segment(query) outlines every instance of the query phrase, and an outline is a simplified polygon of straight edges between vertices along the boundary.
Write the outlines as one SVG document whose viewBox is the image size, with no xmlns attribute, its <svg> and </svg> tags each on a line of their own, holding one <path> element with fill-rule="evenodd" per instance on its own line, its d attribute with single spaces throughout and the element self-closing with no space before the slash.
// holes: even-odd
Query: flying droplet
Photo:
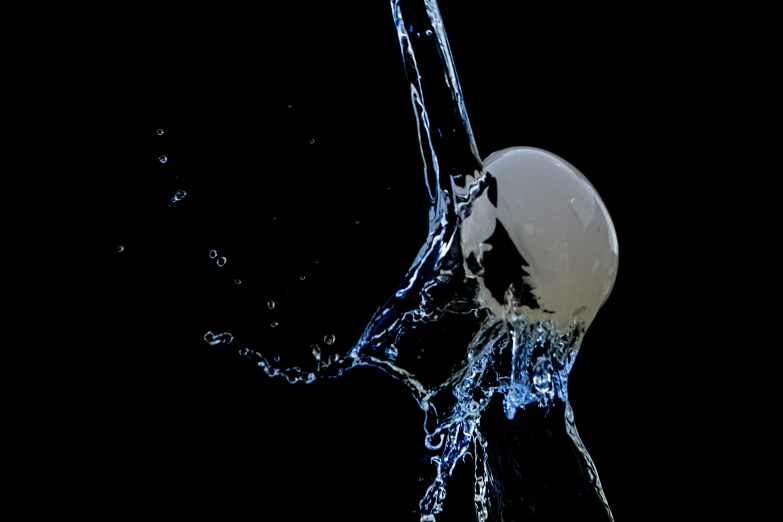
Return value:
<svg viewBox="0 0 783 522">
<path fill-rule="evenodd" d="M 182 190 L 177 190 L 176 192 L 172 198 L 171 202 L 177 202 L 181 200 L 186 196 L 186 192 Z"/>
<path fill-rule="evenodd" d="M 277 327 L 279 323 L 277 322 L 279 321 L 273 321 L 270 326 L 272 327 L 270 328 L 274 328 Z"/>
<path fill-rule="evenodd" d="M 311 348 L 313 355 L 316 359 L 316 360 L 320 361 L 321 359 L 321 351 L 320 347 L 316 344 L 313 344 Z"/>
<path fill-rule="evenodd" d="M 158 134 L 160 136 L 164 134 L 164 131 L 161 129 L 157 129 L 157 136 Z"/>
<path fill-rule="evenodd" d="M 216 263 L 218 267 L 221 267 L 225 265 L 227 261 L 226 257 L 219 257 L 221 258 L 217 259 Z"/>
<path fill-rule="evenodd" d="M 239 279 L 235 279 L 234 283 L 238 285 L 241 284 L 241 280 Z"/>
<path fill-rule="evenodd" d="M 305 275 L 301 275 L 300 278 L 300 280 L 304 281 L 306 278 L 306 276 Z"/>
<path fill-rule="evenodd" d="M 314 141 L 314 139 L 310 139 L 310 144 L 314 144 L 315 139 Z"/>
<path fill-rule="evenodd" d="M 218 334 L 214 334 L 210 331 L 204 335 L 204 340 L 211 345 L 224 344 L 230 344 L 233 339 L 233 334 L 226 332 Z"/>
<path fill-rule="evenodd" d="M 355 222 L 357 225 L 360 224 L 360 220 L 356 220 L 356 222 Z"/>
<path fill-rule="evenodd" d="M 428 29 L 428 30 L 425 31 L 425 35 L 430 36 L 433 34 L 433 31 Z"/>
<path fill-rule="evenodd" d="M 118 248 L 118 252 L 123 252 L 124 250 L 124 246 L 120 245 Z"/>
<path fill-rule="evenodd" d="M 280 361 L 280 357 L 281 356 L 277 355 L 273 358 L 273 361 L 277 363 L 278 362 Z"/>
<path fill-rule="evenodd" d="M 217 252 L 216 250 L 212 250 L 209 252 L 209 256 L 211 259 L 215 259 L 217 256 Z"/>
<path fill-rule="evenodd" d="M 324 341 L 327 345 L 331 345 L 335 343 L 336 338 L 334 334 L 329 334 L 324 336 Z"/>
<path fill-rule="evenodd" d="M 273 310 L 274 309 L 276 305 L 274 301 L 273 300 L 269 300 L 267 303 L 267 306 L 269 310 Z"/>
<path fill-rule="evenodd" d="M 395 361 L 398 355 L 398 351 L 396 347 L 392 346 L 386 348 L 385 353 L 388 358 L 393 361 Z"/>
<path fill-rule="evenodd" d="M 167 156 L 163 155 L 162 154 L 159 158 L 160 163 L 166 163 L 168 160 Z"/>
<path fill-rule="evenodd" d="M 319 262 L 320 261 L 316 260 L 315 259 L 314 264 L 319 264 Z"/>
</svg>

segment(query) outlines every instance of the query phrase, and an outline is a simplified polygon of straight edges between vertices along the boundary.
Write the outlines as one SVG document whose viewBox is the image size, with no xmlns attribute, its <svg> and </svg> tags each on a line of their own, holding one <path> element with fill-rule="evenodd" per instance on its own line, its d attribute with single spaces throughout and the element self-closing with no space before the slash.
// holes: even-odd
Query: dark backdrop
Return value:
<svg viewBox="0 0 783 522">
<path fill-rule="evenodd" d="M 108 16 L 99 41 L 108 53 L 98 53 L 93 40 L 82 60 L 94 79 L 86 89 L 91 133 L 84 146 L 95 151 L 87 169 L 100 175 L 99 211 L 93 216 L 103 253 L 96 268 L 98 347 L 79 358 L 85 378 L 80 378 L 76 462 L 89 473 L 70 500 L 87 510 L 180 516 L 229 512 L 262 519 L 410 520 L 432 471 L 423 444 L 422 415 L 403 386 L 377 371 L 361 368 L 339 379 L 298 386 L 268 378 L 236 357 L 237 348 L 249 347 L 294 364 L 309 357 L 309 345 L 333 333 L 337 342 L 324 350 L 344 353 L 380 304 L 396 288 L 426 235 L 425 193 L 408 90 L 389 7 L 384 1 L 266 7 L 259 12 L 145 12 L 131 29 L 116 30 L 121 14 Z M 648 123 L 663 118 L 653 93 L 661 80 L 653 53 L 639 35 L 605 21 L 604 14 L 532 9 L 515 3 L 490 1 L 468 6 L 442 3 L 441 8 L 481 157 L 511 145 L 537 146 L 560 155 L 581 170 L 599 191 L 613 218 L 620 243 L 620 270 L 614 291 L 588 332 L 571 377 L 570 395 L 580 433 L 596 464 L 617 520 L 632 520 L 661 502 L 658 478 L 649 462 L 650 444 L 668 430 L 648 415 L 658 400 L 654 389 L 663 320 L 657 310 L 672 298 L 661 273 L 664 244 L 654 198 L 673 179 L 653 166 L 662 136 L 652 136 Z M 442 520 L 470 520 L 473 515 L 469 490 L 454 481 Z M 206 331 L 234 333 L 231 346 L 209 346 L 202 340 Z M 228 261 L 222 268 L 207 256 L 213 248 Z M 188 193 L 179 203 L 170 201 L 177 189 Z"/>
</svg>

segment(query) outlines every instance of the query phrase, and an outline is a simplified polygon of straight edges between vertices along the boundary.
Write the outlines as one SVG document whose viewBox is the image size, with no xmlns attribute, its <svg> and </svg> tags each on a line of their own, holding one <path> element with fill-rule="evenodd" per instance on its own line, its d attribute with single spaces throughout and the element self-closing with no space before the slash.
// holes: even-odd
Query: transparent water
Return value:
<svg viewBox="0 0 783 522">
<path fill-rule="evenodd" d="M 518 520 L 519 502 L 535 505 L 533 500 L 518 493 L 526 471 L 511 472 L 502 463 L 511 461 L 505 450 L 516 445 L 498 433 L 516 431 L 523 423 L 530 432 L 561 429 L 578 456 L 589 490 L 609 520 L 613 519 L 592 459 L 579 438 L 568 398 L 568 376 L 588 327 L 611 291 L 617 269 L 617 243 L 611 219 L 598 194 L 579 171 L 563 159 L 540 149 L 517 147 L 496 152 L 481 159 L 472 134 L 445 31 L 435 2 L 390 2 L 408 78 L 428 202 L 427 237 L 398 288 L 378 309 L 357 340 L 326 332 L 320 342 L 300 349 L 312 354 L 311 362 L 290 366 L 276 353 L 250 346 L 235 347 L 269 377 L 281 377 L 291 383 L 312 383 L 325 378 L 337 378 L 356 368 L 371 367 L 405 384 L 423 413 L 423 446 L 438 454 L 433 459 L 434 472 L 415 512 L 420 520 L 436 520 L 451 501 L 449 481 L 457 467 L 472 468 L 476 520 Z M 206 333 L 204 339 L 210 346 L 234 348 L 233 338 L 245 332 Z M 228 258 L 242 262 L 221 246 L 208 254 L 212 266 L 225 267 Z M 277 313 L 285 301 L 259 296 L 260 306 Z M 487 414 L 496 403 L 502 407 L 505 428 Z M 267 319 L 259 328 L 282 330 L 282 323 Z M 321 139 L 303 138 L 314 147 L 322 146 Z M 309 283 L 308 272 L 297 277 L 302 284 Z"/>
</svg>

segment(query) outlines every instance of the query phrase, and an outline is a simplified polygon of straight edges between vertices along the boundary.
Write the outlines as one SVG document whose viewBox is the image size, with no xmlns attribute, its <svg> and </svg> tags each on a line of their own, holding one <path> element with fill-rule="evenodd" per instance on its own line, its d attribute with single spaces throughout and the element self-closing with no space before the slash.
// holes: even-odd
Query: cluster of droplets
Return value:
<svg viewBox="0 0 783 522">
<path fill-rule="evenodd" d="M 218 257 L 218 253 L 215 249 L 209 251 L 209 257 L 210 259 L 214 259 L 216 260 L 216 264 L 218 267 L 222 267 L 226 265 L 227 260 L 225 256 Z M 242 282 L 241 281 L 237 280 L 235 282 L 239 281 L 240 282 Z"/>
</svg>

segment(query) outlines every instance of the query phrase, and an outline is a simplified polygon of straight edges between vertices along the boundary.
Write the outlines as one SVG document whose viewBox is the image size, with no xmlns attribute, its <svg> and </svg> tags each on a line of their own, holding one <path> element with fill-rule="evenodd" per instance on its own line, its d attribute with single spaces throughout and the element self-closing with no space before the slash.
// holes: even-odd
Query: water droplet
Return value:
<svg viewBox="0 0 783 522">
<path fill-rule="evenodd" d="M 292 106 L 293 105 L 289 104 L 286 106 L 290 109 Z"/>
<path fill-rule="evenodd" d="M 161 135 L 165 134 L 164 133 L 163 129 L 157 129 L 157 135 L 161 136 Z"/>
<path fill-rule="evenodd" d="M 277 327 L 279 323 L 277 322 L 279 321 L 273 321 L 270 326 L 272 327 L 270 328 L 274 328 Z"/>
<path fill-rule="evenodd" d="M 306 278 L 306 276 L 305 275 L 301 275 L 300 278 L 300 280 L 304 281 Z"/>
<path fill-rule="evenodd" d="M 163 155 L 162 154 L 159 158 L 160 163 L 166 163 L 168 160 L 167 156 Z"/>
<path fill-rule="evenodd" d="M 123 252 L 124 250 L 124 246 L 120 245 L 118 248 L 118 252 Z"/>
<path fill-rule="evenodd" d="M 226 332 L 218 334 L 214 334 L 210 331 L 204 335 L 204 340 L 211 345 L 224 344 L 230 344 L 233 339 L 233 334 Z"/>
<path fill-rule="evenodd" d="M 430 36 L 433 34 L 433 31 L 428 29 L 428 30 L 425 31 L 425 35 Z"/>
<path fill-rule="evenodd" d="M 311 350 L 315 358 L 320 361 L 321 357 L 321 351 L 320 347 L 316 344 L 312 345 Z"/>
<path fill-rule="evenodd" d="M 241 280 L 239 279 L 235 279 L 234 283 L 238 285 L 241 284 Z"/>
<path fill-rule="evenodd" d="M 177 202 L 181 200 L 186 196 L 186 192 L 182 190 L 177 190 L 176 192 L 172 198 L 171 202 Z"/>
<path fill-rule="evenodd" d="M 319 262 L 320 261 L 316 260 L 315 259 L 314 264 L 319 264 Z"/>
<path fill-rule="evenodd" d="M 327 345 L 331 345 L 335 343 L 336 338 L 334 334 L 329 334 L 324 336 L 324 341 Z"/>
<path fill-rule="evenodd" d="M 273 358 L 273 361 L 277 363 L 278 362 L 280 361 L 280 357 L 281 356 L 277 355 Z"/>
<path fill-rule="evenodd" d="M 209 252 L 209 256 L 211 259 L 215 259 L 217 256 L 217 252 L 216 250 L 212 250 Z"/>
<path fill-rule="evenodd" d="M 277 219 L 276 216 L 273 216 L 272 219 L 274 221 Z"/>
<path fill-rule="evenodd" d="M 446 498 L 446 492 L 445 488 L 440 488 L 439 493 L 439 498 L 442 500 Z"/>
<path fill-rule="evenodd" d="M 273 310 L 274 309 L 276 305 L 274 301 L 273 300 L 269 300 L 267 303 L 267 306 L 269 310 Z"/>
<path fill-rule="evenodd" d="M 310 139 L 310 144 L 314 144 L 315 139 L 314 141 L 314 139 Z"/>
<path fill-rule="evenodd" d="M 357 225 L 360 224 L 360 220 L 356 220 L 356 222 L 355 222 Z"/>
<path fill-rule="evenodd" d="M 219 257 L 221 258 L 217 259 L 216 263 L 218 267 L 221 267 L 225 265 L 227 261 L 226 257 Z"/>
<path fill-rule="evenodd" d="M 396 347 L 392 346 L 386 348 L 385 353 L 388 358 L 393 361 L 395 361 L 398 355 L 398 351 Z"/>
</svg>

